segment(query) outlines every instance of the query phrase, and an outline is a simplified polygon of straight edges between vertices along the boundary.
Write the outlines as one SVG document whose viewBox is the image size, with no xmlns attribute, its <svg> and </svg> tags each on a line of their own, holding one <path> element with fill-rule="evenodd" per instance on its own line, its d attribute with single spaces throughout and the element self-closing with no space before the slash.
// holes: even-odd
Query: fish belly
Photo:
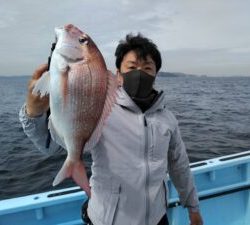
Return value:
<svg viewBox="0 0 250 225">
<path fill-rule="evenodd" d="M 79 159 L 80 155 L 85 143 L 89 139 L 101 116 L 103 109 L 106 95 L 107 79 L 104 74 L 93 73 L 89 72 L 87 66 L 78 66 L 78 67 L 71 69 L 68 73 L 66 81 L 61 79 L 61 87 L 54 91 L 51 96 L 51 118 L 53 126 L 60 137 L 62 137 L 68 152 L 68 156 L 72 159 Z"/>
</svg>

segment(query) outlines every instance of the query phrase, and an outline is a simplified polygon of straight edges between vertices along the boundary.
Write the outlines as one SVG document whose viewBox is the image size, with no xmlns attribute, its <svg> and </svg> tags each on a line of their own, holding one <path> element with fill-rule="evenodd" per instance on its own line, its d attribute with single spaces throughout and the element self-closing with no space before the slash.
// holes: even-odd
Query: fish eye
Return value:
<svg viewBox="0 0 250 225">
<path fill-rule="evenodd" d="M 80 37 L 79 39 L 79 43 L 82 44 L 86 44 L 87 46 L 88 42 L 88 39 L 85 37 Z"/>
</svg>

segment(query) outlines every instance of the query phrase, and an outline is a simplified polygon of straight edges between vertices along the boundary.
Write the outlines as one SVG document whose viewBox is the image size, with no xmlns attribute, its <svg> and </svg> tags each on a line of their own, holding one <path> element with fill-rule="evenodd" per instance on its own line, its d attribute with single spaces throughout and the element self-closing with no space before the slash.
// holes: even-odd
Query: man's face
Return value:
<svg viewBox="0 0 250 225">
<path fill-rule="evenodd" d="M 156 67 L 155 63 L 149 54 L 144 61 L 144 59 L 142 59 L 138 58 L 136 54 L 133 50 L 131 50 L 124 56 L 122 61 L 121 64 L 120 71 L 117 71 L 118 79 L 121 86 L 123 83 L 123 78 L 121 75 L 121 73 L 125 73 L 129 72 L 133 70 L 141 70 L 149 74 L 149 75 L 156 76 Z"/>
</svg>

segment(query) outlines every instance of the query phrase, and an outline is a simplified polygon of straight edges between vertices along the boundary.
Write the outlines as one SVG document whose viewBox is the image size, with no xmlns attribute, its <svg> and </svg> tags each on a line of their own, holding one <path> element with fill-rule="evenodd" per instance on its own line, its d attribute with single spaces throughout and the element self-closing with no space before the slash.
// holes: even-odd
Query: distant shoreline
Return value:
<svg viewBox="0 0 250 225">
<path fill-rule="evenodd" d="M 225 78 L 234 77 L 250 77 L 250 75 L 212 75 L 202 74 L 198 75 L 194 74 L 190 74 L 179 72 L 159 72 L 157 76 L 162 77 L 188 77 L 186 78 L 193 77 L 210 77 L 214 78 L 221 77 Z"/>
<path fill-rule="evenodd" d="M 159 77 L 174 77 L 172 78 L 180 77 L 184 77 L 189 78 L 204 77 L 219 78 L 228 78 L 233 77 L 235 78 L 240 77 L 238 78 L 245 77 L 250 77 L 250 73 L 249 75 L 217 75 L 197 74 L 190 74 L 179 72 L 160 72 L 156 75 Z M 24 78 L 31 77 L 31 75 L 0 75 L 0 78 Z"/>
</svg>

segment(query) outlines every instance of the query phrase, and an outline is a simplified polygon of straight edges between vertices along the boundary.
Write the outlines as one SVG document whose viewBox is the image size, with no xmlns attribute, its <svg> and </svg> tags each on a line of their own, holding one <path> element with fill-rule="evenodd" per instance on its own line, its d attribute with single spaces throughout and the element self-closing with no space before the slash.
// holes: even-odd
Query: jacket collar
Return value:
<svg viewBox="0 0 250 225">
<path fill-rule="evenodd" d="M 123 87 L 119 87 L 117 93 L 116 103 L 132 111 L 139 113 L 141 113 L 141 110 L 136 104 L 129 96 L 126 92 Z M 151 113 L 156 111 L 161 110 L 166 107 L 164 94 L 163 91 L 160 91 L 159 94 L 160 95 L 156 101 L 154 103 L 145 113 Z"/>
</svg>

